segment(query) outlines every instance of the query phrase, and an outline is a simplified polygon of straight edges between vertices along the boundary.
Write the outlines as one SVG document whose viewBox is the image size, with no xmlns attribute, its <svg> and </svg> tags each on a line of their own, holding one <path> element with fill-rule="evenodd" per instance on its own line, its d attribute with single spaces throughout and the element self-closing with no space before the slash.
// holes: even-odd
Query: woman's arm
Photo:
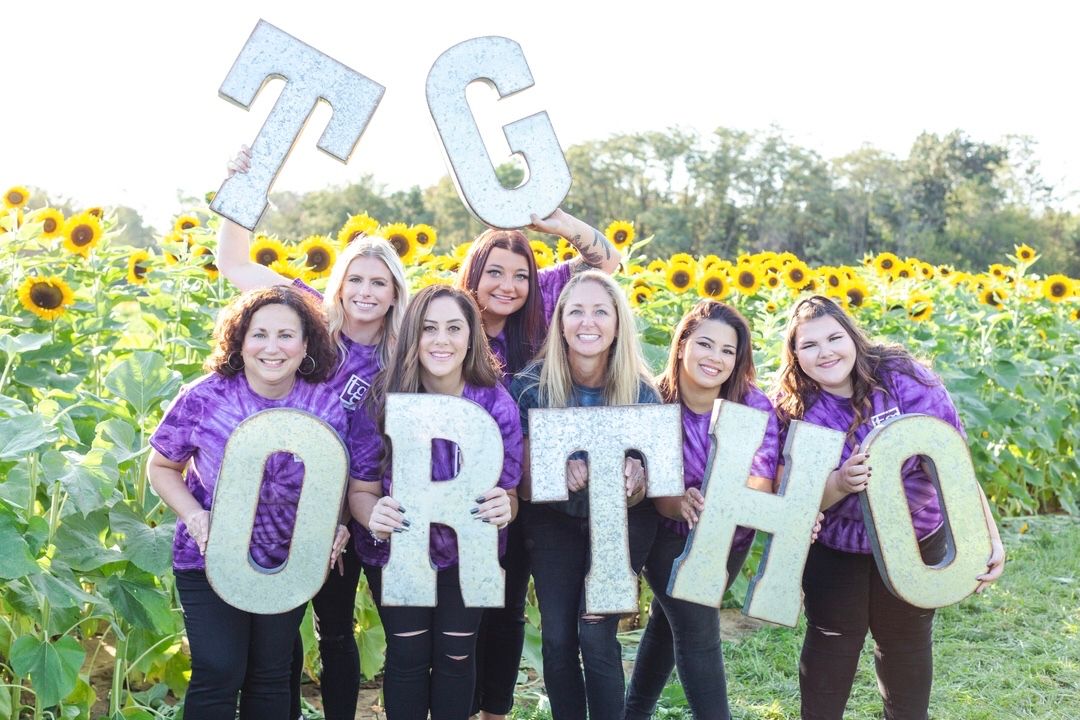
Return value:
<svg viewBox="0 0 1080 720">
<path fill-rule="evenodd" d="M 560 209 L 556 209 L 549 217 L 542 219 L 534 213 L 530 228 L 537 231 L 561 236 L 580 252 L 580 264 L 611 274 L 617 269 L 622 258 L 619 252 L 598 229 Z"/>
<path fill-rule="evenodd" d="M 241 291 L 276 285 L 287 285 L 292 284 L 287 278 L 251 259 L 249 251 L 251 235 L 249 231 L 231 220 L 222 217 L 218 235 L 218 246 L 216 252 L 216 264 L 222 274 Z M 246 173 L 250 168 L 250 152 L 247 146 L 242 146 L 237 155 L 228 165 L 228 176 L 232 177 L 236 173 Z"/>
<path fill-rule="evenodd" d="M 147 476 L 154 491 L 187 527 L 189 534 L 197 544 L 201 554 L 205 554 L 210 522 L 210 512 L 202 507 L 187 487 L 182 476 L 183 471 L 187 464 L 171 461 L 156 450 L 152 448 L 147 467 Z"/>
<path fill-rule="evenodd" d="M 349 488 L 349 505 L 352 516 L 376 538 L 381 541 L 388 539 L 392 533 L 406 531 L 411 523 L 404 517 L 405 509 L 392 497 L 383 495 L 381 481 L 364 481 L 352 479 Z"/>
<path fill-rule="evenodd" d="M 991 537 L 991 554 L 987 562 L 987 572 L 977 576 L 977 579 L 981 581 L 974 592 L 980 593 L 992 583 L 999 579 L 1003 573 L 1006 557 L 1000 534 L 984 491 L 980 485 L 979 489 L 986 523 Z"/>
</svg>

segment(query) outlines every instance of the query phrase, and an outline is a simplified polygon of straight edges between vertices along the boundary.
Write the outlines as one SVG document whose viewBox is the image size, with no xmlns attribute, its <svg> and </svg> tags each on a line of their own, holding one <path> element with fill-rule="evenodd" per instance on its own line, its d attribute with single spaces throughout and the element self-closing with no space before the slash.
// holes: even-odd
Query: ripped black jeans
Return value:
<svg viewBox="0 0 1080 720">
<path fill-rule="evenodd" d="M 587 710 L 590 720 L 622 720 L 625 683 L 620 645 L 616 636 L 620 615 L 588 616 L 584 610 L 585 580 L 590 564 L 589 519 L 571 516 L 541 504 L 533 503 L 524 530 L 541 617 L 544 678 L 553 720 L 585 720 Z M 629 550 L 633 572 L 640 572 L 656 535 L 659 518 L 650 500 L 646 500 L 628 511 Z"/>
<path fill-rule="evenodd" d="M 872 556 L 837 551 L 817 543 L 811 546 L 803 577 L 805 611 L 808 623 L 799 665 L 802 716 L 803 720 L 842 720 L 867 631 L 871 632 L 875 641 L 875 666 L 887 720 L 926 720 L 932 681 L 932 631 L 934 611 L 915 607 L 894 596 L 885 586 Z M 946 553 L 946 532 L 941 528 L 919 542 L 924 563 L 937 564 Z"/>
<path fill-rule="evenodd" d="M 383 691 L 387 720 L 425 720 L 430 710 L 431 720 L 466 720 L 470 714 L 475 682 L 475 659 L 476 637 L 483 609 L 465 607 L 460 589 L 458 566 L 437 571 L 437 607 L 394 607 L 381 604 L 381 568 L 364 565 L 373 596 L 379 600 L 379 610 L 387 641 Z"/>
</svg>

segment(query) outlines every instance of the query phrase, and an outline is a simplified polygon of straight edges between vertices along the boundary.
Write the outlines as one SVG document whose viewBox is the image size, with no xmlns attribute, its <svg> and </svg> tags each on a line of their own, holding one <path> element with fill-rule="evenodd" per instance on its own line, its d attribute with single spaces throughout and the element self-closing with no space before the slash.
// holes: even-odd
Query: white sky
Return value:
<svg viewBox="0 0 1080 720">
<path fill-rule="evenodd" d="M 1077 120 L 1078 8 L 1061 2 L 838 2 L 724 2 L 578 0 L 419 2 L 327 2 L 323 0 L 188 0 L 182 3 L 25 1 L 6 4 L 0 29 L 0 139 L 0 186 L 31 184 L 86 205 L 131 204 L 161 229 L 179 209 L 178 191 L 199 195 L 221 184 L 225 163 L 240 143 L 252 141 L 281 88 L 277 81 L 265 89 L 247 113 L 217 96 L 218 87 L 260 17 L 387 87 L 384 97 L 347 167 L 314 148 L 329 109 L 319 108 L 276 182 L 275 189 L 310 190 L 372 174 L 391 189 L 434 183 L 446 170 L 424 97 L 426 74 L 436 57 L 456 42 L 483 35 L 504 35 L 520 42 L 537 84 L 499 104 L 488 90 L 469 91 L 478 122 L 488 131 L 538 110 L 547 109 L 563 147 L 617 133 L 680 127 L 708 132 L 720 126 L 756 131 L 778 124 L 793 140 L 832 158 L 867 143 L 904 157 L 918 132 L 963 129 L 975 140 L 997 141 L 1010 132 L 1036 137 L 1045 177 L 1065 191 L 1080 189 L 1080 133 Z"/>
</svg>

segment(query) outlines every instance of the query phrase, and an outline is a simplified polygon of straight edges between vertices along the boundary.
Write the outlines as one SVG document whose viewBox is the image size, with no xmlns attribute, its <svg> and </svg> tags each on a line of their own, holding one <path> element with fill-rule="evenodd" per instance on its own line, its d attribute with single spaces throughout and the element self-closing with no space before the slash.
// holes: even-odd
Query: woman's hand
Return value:
<svg viewBox="0 0 1080 720">
<path fill-rule="evenodd" d="M 210 512 L 204 509 L 200 509 L 191 513 L 183 519 L 185 525 L 190 536 L 196 543 L 199 549 L 200 555 L 205 555 L 210 524 Z"/>
<path fill-rule="evenodd" d="M 341 556 L 346 552 L 350 534 L 346 526 L 340 523 L 337 528 L 330 557 L 330 568 L 333 569 L 335 564 L 337 564 L 339 575 L 344 576 L 344 566 L 341 560 Z"/>
<path fill-rule="evenodd" d="M 857 450 L 834 472 L 836 488 L 845 494 L 850 494 L 865 491 L 871 475 L 871 467 L 867 464 L 869 460 L 869 454 Z"/>
<path fill-rule="evenodd" d="M 531 224 L 528 229 L 538 232 L 555 235 L 567 238 L 573 230 L 571 223 L 572 218 L 560 208 L 557 208 L 551 215 L 546 218 L 541 218 L 535 214 L 531 214 Z"/>
<path fill-rule="evenodd" d="M 819 512 L 812 530 L 811 537 L 811 544 L 813 544 L 818 538 L 820 532 L 822 528 L 822 524 L 825 516 L 823 512 Z"/>
<path fill-rule="evenodd" d="M 701 514 L 705 506 L 705 499 L 699 489 L 694 487 L 686 489 L 681 501 L 680 508 L 682 516 L 691 530 L 699 522 Z"/>
<path fill-rule="evenodd" d="M 627 457 L 624 461 L 624 474 L 626 495 L 628 498 L 639 494 L 645 489 L 646 483 L 646 474 L 644 466 L 639 458 L 633 458 Z"/>
<path fill-rule="evenodd" d="M 405 510 L 396 500 L 389 496 L 382 496 L 376 503 L 373 509 L 369 520 L 368 529 L 378 540 L 383 541 L 388 540 L 392 533 L 406 531 L 411 524 L 404 516 Z"/>
<path fill-rule="evenodd" d="M 986 589 L 991 584 L 999 579 L 1003 573 L 1006 557 L 1003 545 L 1000 540 L 994 539 L 992 542 L 992 551 L 990 557 L 987 562 L 987 572 L 977 576 L 977 579 L 981 581 L 974 592 L 980 593 Z"/>
<path fill-rule="evenodd" d="M 250 148 L 246 145 L 241 145 L 240 149 L 235 157 L 227 163 L 227 176 L 230 178 L 237 173 L 246 173 L 250 170 L 251 164 L 251 155 Z"/>
<path fill-rule="evenodd" d="M 589 474 L 587 461 L 578 459 L 569 459 L 566 467 L 567 487 L 569 491 L 574 492 L 584 489 L 587 486 Z"/>
<path fill-rule="evenodd" d="M 493 524 L 500 529 L 510 522 L 512 518 L 512 507 L 510 498 L 506 490 L 500 487 L 495 487 L 475 499 L 478 505 L 470 510 L 473 517 L 487 523 Z"/>
</svg>

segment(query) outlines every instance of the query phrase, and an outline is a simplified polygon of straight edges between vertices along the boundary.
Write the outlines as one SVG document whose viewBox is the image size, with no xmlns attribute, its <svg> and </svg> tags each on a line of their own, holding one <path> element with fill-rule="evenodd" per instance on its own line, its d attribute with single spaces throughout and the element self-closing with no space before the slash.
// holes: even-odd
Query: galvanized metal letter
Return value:
<svg viewBox="0 0 1080 720">
<path fill-rule="evenodd" d="M 246 173 L 238 173 L 223 183 L 210 206 L 212 210 L 251 230 L 255 228 L 266 207 L 269 190 L 307 119 L 320 99 L 332 105 L 333 114 L 317 144 L 317 148 L 346 163 L 383 95 L 384 87 L 263 20 L 259 21 L 219 90 L 222 97 L 247 110 L 269 77 L 283 77 L 287 83 L 251 147 L 251 169 Z"/>
<path fill-rule="evenodd" d="M 975 576 L 986 571 L 986 562 L 991 552 L 991 537 L 986 524 L 979 485 L 965 440 L 952 425 L 932 416 L 911 414 L 892 419 L 872 430 L 863 442 L 863 449 L 871 453 L 874 477 L 860 498 L 874 556 L 883 580 L 894 595 L 917 607 L 936 608 L 959 602 L 973 592 L 979 583 Z M 942 563 L 926 566 L 921 558 L 900 473 L 907 459 L 916 455 L 926 456 L 925 467 L 938 493 L 946 525 L 938 532 L 947 532 L 947 553 Z"/>
<path fill-rule="evenodd" d="M 746 484 L 755 451 L 761 445 L 768 413 L 733 402 L 719 401 L 712 429 L 714 443 L 702 487 L 707 503 L 682 555 L 674 563 L 668 593 L 673 597 L 719 608 L 727 577 L 725 563 L 737 525 L 752 527 L 770 533 L 758 571 L 749 588 L 743 613 L 772 622 L 795 626 L 801 606 L 801 579 L 810 544 L 812 530 L 829 473 L 835 468 L 845 442 L 843 433 L 794 420 L 784 450 L 784 472 L 776 495 L 748 488 Z"/>
<path fill-rule="evenodd" d="M 382 604 L 393 606 L 436 606 L 436 571 L 430 560 L 429 547 L 430 523 L 441 523 L 454 528 L 458 541 L 460 584 L 465 605 L 471 607 L 501 607 L 504 602 L 504 578 L 498 557 L 498 532 L 495 526 L 476 521 L 469 511 L 478 496 L 496 486 L 503 468 L 504 447 L 498 426 L 490 414 L 477 404 L 459 397 L 434 394 L 388 394 L 386 412 L 386 433 L 392 442 L 392 496 L 404 506 L 411 524 L 407 532 L 395 534 L 391 540 L 389 561 L 383 574 Z M 432 443 L 433 439 L 445 439 L 458 444 L 462 467 L 454 479 L 432 482 Z"/>
<path fill-rule="evenodd" d="M 591 563 L 585 586 L 587 612 L 595 614 L 614 614 L 634 611 L 637 606 L 637 587 L 630 563 L 624 471 L 624 460 L 627 450 L 637 450 L 645 456 L 647 465 L 647 493 L 649 497 L 682 495 L 683 489 L 680 410 L 678 405 L 637 405 L 617 407 L 584 407 L 529 410 L 530 465 L 533 503 L 567 500 L 566 463 L 571 454 L 581 451 L 588 452 L 589 472 L 588 490 Z"/>
<path fill-rule="evenodd" d="M 348 455 L 337 433 L 321 419 L 300 410 L 280 408 L 256 413 L 240 423 L 227 442 L 215 490 L 205 562 L 207 578 L 218 595 L 231 605 L 247 612 L 269 614 L 285 612 L 305 603 L 317 593 L 326 579 L 330 555 L 348 480 Z M 251 560 L 249 548 L 266 460 L 272 453 L 290 452 L 304 461 L 304 476 L 288 558 L 281 567 L 270 570 L 260 567 Z"/>
<path fill-rule="evenodd" d="M 571 186 L 571 175 L 547 113 L 541 112 L 504 126 L 504 134 L 512 151 L 525 157 L 529 171 L 527 183 L 515 189 L 506 189 L 500 183 L 465 96 L 466 86 L 480 79 L 496 89 L 503 98 L 533 86 L 534 81 L 519 43 L 504 37 L 480 37 L 462 42 L 443 53 L 434 63 L 427 78 L 427 98 L 430 111 L 445 151 L 449 169 L 463 203 L 480 221 L 497 228 L 517 228 L 530 224 L 530 212 L 546 218 L 561 204 Z"/>
</svg>

